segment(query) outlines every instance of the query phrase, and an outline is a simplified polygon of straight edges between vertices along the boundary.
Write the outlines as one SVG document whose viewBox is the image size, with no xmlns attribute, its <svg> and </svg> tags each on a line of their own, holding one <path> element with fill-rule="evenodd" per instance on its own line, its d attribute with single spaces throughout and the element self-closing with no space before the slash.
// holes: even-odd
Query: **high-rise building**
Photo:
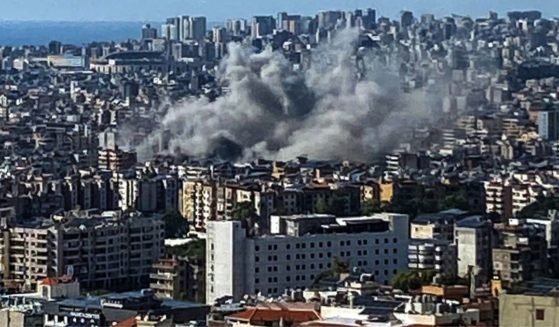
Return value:
<svg viewBox="0 0 559 327">
<path fill-rule="evenodd" d="M 206 246 L 207 288 L 206 302 L 211 303 L 217 298 L 228 295 L 238 300 L 246 294 L 280 295 L 287 289 L 303 289 L 312 285 L 322 272 L 332 269 L 339 262 L 371 272 L 378 283 L 388 283 L 394 275 L 408 267 L 407 251 L 409 238 L 409 223 L 407 215 L 382 213 L 371 217 L 359 217 L 337 218 L 331 215 L 272 216 L 270 234 L 262 235 L 251 235 L 241 221 L 208 221 Z"/>
<path fill-rule="evenodd" d="M 412 25 L 414 20 L 413 13 L 410 11 L 402 11 L 401 13 L 401 17 L 400 24 L 402 28 L 406 28 Z"/>
<path fill-rule="evenodd" d="M 174 41 L 178 41 L 180 40 L 181 32 L 181 26 L 182 26 L 180 17 L 174 17 L 172 18 L 168 18 L 165 24 L 163 24 L 161 28 L 162 32 L 162 37 L 166 38 L 166 39 Z"/>
<path fill-rule="evenodd" d="M 142 31 L 142 40 L 146 40 L 153 39 L 157 38 L 157 29 L 153 27 L 149 24 L 147 24 L 143 26 Z"/>
<path fill-rule="evenodd" d="M 318 28 L 321 29 L 331 29 L 335 28 L 338 22 L 342 17 L 342 12 L 340 11 L 322 11 L 318 13 Z"/>
<path fill-rule="evenodd" d="M 252 18 L 251 31 L 251 36 L 253 39 L 262 37 L 272 33 L 276 25 L 275 20 L 272 16 L 255 16 Z"/>
<path fill-rule="evenodd" d="M 542 139 L 549 141 L 554 141 L 559 140 L 559 108 L 554 108 L 549 110 L 541 111 L 538 114 L 538 132 Z"/>
<path fill-rule="evenodd" d="M 212 38 L 214 43 L 225 43 L 227 40 L 227 30 L 223 27 L 214 27 L 212 30 Z"/>
<path fill-rule="evenodd" d="M 225 27 L 227 31 L 230 35 L 237 36 L 238 36 L 247 31 L 247 21 L 244 19 L 228 19 L 226 22 Z"/>
<path fill-rule="evenodd" d="M 190 17 L 189 19 L 189 23 L 188 27 L 189 29 L 188 38 L 200 41 L 204 39 L 206 35 L 207 25 L 206 21 L 206 17 L 205 17 L 199 16 L 201 17 Z"/>
</svg>

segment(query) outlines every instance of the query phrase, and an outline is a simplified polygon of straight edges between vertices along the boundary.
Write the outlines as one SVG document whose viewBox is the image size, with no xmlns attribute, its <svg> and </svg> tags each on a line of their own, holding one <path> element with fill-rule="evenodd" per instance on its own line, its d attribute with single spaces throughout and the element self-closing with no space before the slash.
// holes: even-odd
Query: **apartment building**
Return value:
<svg viewBox="0 0 559 327">
<path fill-rule="evenodd" d="M 425 240 L 445 240 L 450 242 L 454 242 L 454 226 L 455 222 L 467 216 L 467 212 L 457 209 L 450 209 L 442 212 L 429 214 L 422 214 L 417 216 L 411 224 L 410 230 L 412 239 Z"/>
<path fill-rule="evenodd" d="M 100 149 L 98 152 L 98 168 L 102 170 L 109 170 L 118 171 L 128 169 L 135 165 L 137 161 L 137 156 L 135 152 L 127 152 L 118 148 L 113 149 Z"/>
<path fill-rule="evenodd" d="M 497 213 L 506 219 L 511 218 L 513 214 L 513 208 L 512 187 L 510 184 L 510 182 L 504 179 L 497 178 L 493 180 L 484 182 L 485 195 L 486 211 L 488 213 Z"/>
<path fill-rule="evenodd" d="M 202 260 L 197 260 L 193 258 L 183 257 L 175 255 L 159 259 L 152 267 L 153 271 L 150 275 L 150 289 L 154 290 L 157 296 L 167 298 L 172 298 L 180 300 L 189 300 L 197 302 L 204 302 L 205 291 L 204 287 L 205 275 L 204 264 Z"/>
<path fill-rule="evenodd" d="M 76 277 L 85 289 L 118 289 L 129 284 L 134 285 L 147 284 L 152 264 L 163 254 L 164 224 L 160 216 L 144 216 L 137 213 L 126 214 L 115 211 L 100 212 L 96 211 L 76 211 L 67 213 L 62 216 L 54 216 L 50 219 L 37 219 L 28 223 L 5 226 L 1 235 L 3 271 L 6 287 L 25 290 L 34 288 L 38 280 L 47 277 L 58 277 L 64 275 Z"/>
<path fill-rule="evenodd" d="M 206 222 L 212 219 L 215 217 L 216 203 L 216 187 L 214 182 L 201 180 L 183 180 L 179 191 L 180 193 L 179 198 L 179 210 L 182 214 L 196 230 L 205 230 Z"/>
<path fill-rule="evenodd" d="M 433 274 L 433 278 L 437 281 L 444 277 L 455 277 L 457 272 L 457 263 L 456 246 L 450 242 L 443 240 L 411 240 L 408 249 L 408 269 Z"/>
<path fill-rule="evenodd" d="M 247 234 L 247 230 L 240 221 L 208 221 L 206 246 L 207 284 L 206 300 L 211 303 L 217 298 L 227 295 L 239 299 L 246 294 L 280 295 L 287 289 L 306 288 L 312 285 L 320 274 L 333 268 L 336 262 L 343 262 L 372 273 L 376 281 L 387 284 L 395 274 L 408 268 L 407 254 L 409 235 L 408 215 L 383 213 L 370 217 L 358 217 L 338 218 L 332 215 L 309 215 L 271 216 L 270 234 L 251 236 Z"/>
<path fill-rule="evenodd" d="M 467 276 L 471 269 L 479 269 L 483 277 L 487 280 L 491 277 L 492 268 L 491 257 L 492 241 L 492 223 L 481 216 L 472 216 L 463 219 L 455 223 L 455 242 L 457 250 L 458 263 L 457 272 L 460 277 Z"/>
</svg>

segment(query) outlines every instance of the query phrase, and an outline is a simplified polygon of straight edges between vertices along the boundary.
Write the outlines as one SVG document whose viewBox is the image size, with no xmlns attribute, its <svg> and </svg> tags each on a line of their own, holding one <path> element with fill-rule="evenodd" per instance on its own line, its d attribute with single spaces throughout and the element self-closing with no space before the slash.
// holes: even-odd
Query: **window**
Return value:
<svg viewBox="0 0 559 327">
<path fill-rule="evenodd" d="M 259 262 L 260 260 L 260 259 L 257 255 L 255 258 L 255 262 Z"/>
<path fill-rule="evenodd" d="M 536 309 L 536 320 L 542 321 L 545 320 L 545 313 L 544 309 Z"/>
<path fill-rule="evenodd" d="M 398 239 L 397 238 L 393 238 L 393 243 L 397 243 L 398 241 Z"/>
<path fill-rule="evenodd" d="M 286 260 L 290 260 L 291 258 L 289 254 L 287 255 L 286 256 Z"/>
<path fill-rule="evenodd" d="M 259 273 L 259 267 L 255 267 L 255 273 Z"/>
<path fill-rule="evenodd" d="M 385 237 L 384 242 L 385 244 L 389 242 L 390 241 L 386 238 Z"/>
<path fill-rule="evenodd" d="M 291 249 L 290 248 L 290 244 L 287 244 L 286 247 L 287 250 Z"/>
</svg>

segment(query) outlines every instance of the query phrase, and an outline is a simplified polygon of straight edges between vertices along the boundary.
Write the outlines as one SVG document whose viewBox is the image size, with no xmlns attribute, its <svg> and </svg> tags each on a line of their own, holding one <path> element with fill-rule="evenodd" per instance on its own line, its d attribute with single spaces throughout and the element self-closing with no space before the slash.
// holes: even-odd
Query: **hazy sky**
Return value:
<svg viewBox="0 0 559 327">
<path fill-rule="evenodd" d="M 271 14 L 280 11 L 286 11 L 291 13 L 310 14 L 322 9 L 348 9 L 370 7 L 377 8 L 378 15 L 395 17 L 401 9 L 408 9 L 418 13 L 430 12 L 440 16 L 450 13 L 468 14 L 476 16 L 485 15 L 490 9 L 502 13 L 515 9 L 535 9 L 542 10 L 547 17 L 559 16 L 559 7 L 556 0 L 378 0 L 374 1 L 354 0 L 0 0 L 0 20 L 35 20 L 80 21 L 161 21 L 167 17 L 183 14 L 207 16 L 209 21 L 220 21 L 228 17 L 246 17 L 258 14 Z"/>
</svg>

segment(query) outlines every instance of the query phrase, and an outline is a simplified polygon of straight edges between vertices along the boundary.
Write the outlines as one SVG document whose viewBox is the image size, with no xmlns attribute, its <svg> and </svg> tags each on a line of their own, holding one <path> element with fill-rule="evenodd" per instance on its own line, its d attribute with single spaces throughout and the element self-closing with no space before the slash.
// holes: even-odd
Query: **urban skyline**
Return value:
<svg viewBox="0 0 559 327">
<path fill-rule="evenodd" d="M 428 1 L 416 0 L 377 1 L 357 0 L 296 1 L 296 0 L 264 2 L 255 0 L 239 3 L 227 0 L 196 0 L 192 1 L 166 0 L 159 1 L 143 0 L 138 1 L 128 0 L 114 1 L 106 0 L 91 2 L 83 2 L 78 5 L 72 0 L 54 0 L 48 1 L 34 0 L 22 2 L 17 0 L 6 0 L 2 5 L 0 13 L 0 21 L 51 21 L 73 22 L 80 21 L 89 22 L 110 21 L 137 22 L 158 21 L 177 13 L 184 13 L 193 15 L 206 16 L 209 22 L 218 22 L 230 18 L 249 18 L 250 16 L 272 14 L 283 11 L 305 15 L 310 15 L 321 10 L 350 10 L 360 7 L 375 7 L 381 16 L 396 18 L 402 10 L 410 10 L 417 14 L 430 13 L 440 16 L 447 16 L 451 14 L 469 15 L 478 17 L 493 11 L 503 14 L 512 10 L 540 10 L 548 17 L 559 16 L 559 10 L 552 2 L 544 0 L 515 0 L 503 2 L 496 2 L 476 0 L 446 2 L 433 7 Z"/>
<path fill-rule="evenodd" d="M 278 327 L 555 326 L 559 310 L 559 19 L 548 18 L 549 11 L 528 10 L 486 11 L 478 16 L 434 14 L 402 10 L 391 19 L 371 5 L 346 10 L 326 10 L 304 15 L 286 5 L 282 10 L 261 14 L 256 10 L 247 18 L 229 17 L 219 26 L 210 26 L 205 13 L 174 11 L 159 23 L 131 24 L 135 36 L 116 42 L 110 37 L 89 42 L 54 39 L 27 45 L 22 34 L 19 46 L 0 45 L 0 327 Z M 66 25 L 65 35 L 94 33 L 98 24 L 76 23 Z M 23 29 L 32 38 L 49 31 Z M 157 7 L 135 2 L 141 10 Z"/>
</svg>

